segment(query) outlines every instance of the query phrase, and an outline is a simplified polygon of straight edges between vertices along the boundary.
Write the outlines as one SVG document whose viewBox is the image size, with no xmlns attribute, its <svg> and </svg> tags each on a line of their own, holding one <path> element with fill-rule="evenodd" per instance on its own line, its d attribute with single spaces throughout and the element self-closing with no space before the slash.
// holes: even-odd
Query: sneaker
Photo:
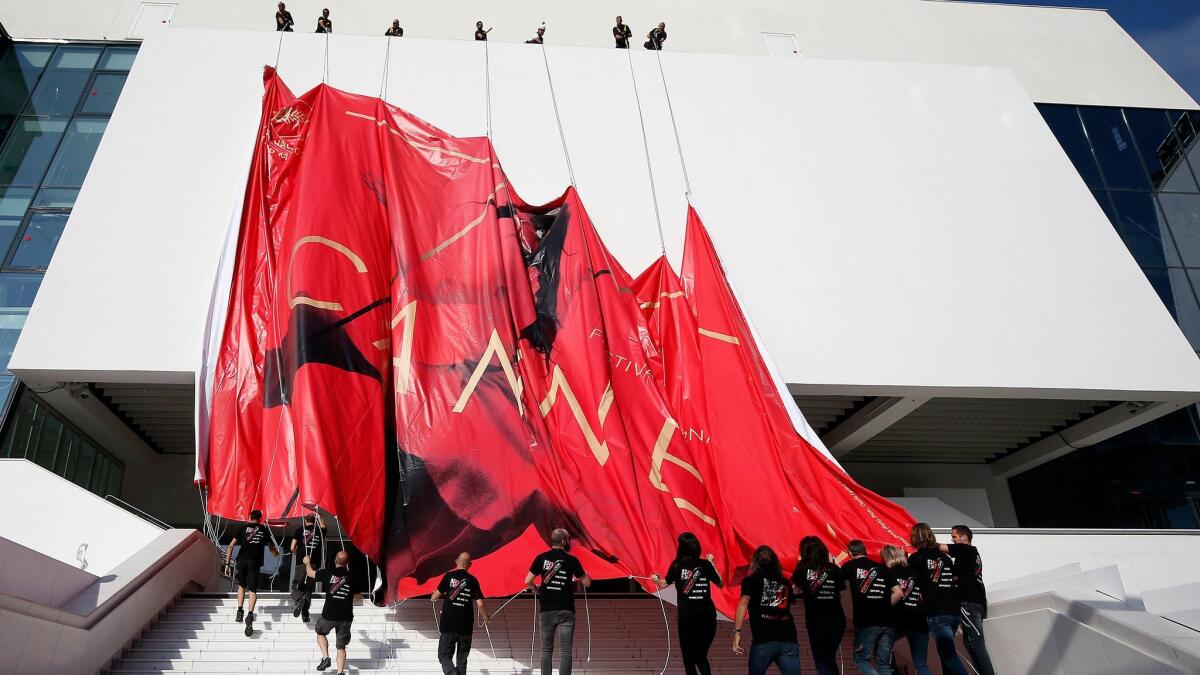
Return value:
<svg viewBox="0 0 1200 675">
<path fill-rule="evenodd" d="M 299 617 L 302 612 L 302 606 L 298 602 L 294 608 L 292 613 L 294 617 Z"/>
<path fill-rule="evenodd" d="M 246 627 L 244 633 L 246 637 L 251 637 L 253 633 L 253 624 L 254 614 L 255 613 L 251 612 L 246 615 L 245 622 Z"/>
<path fill-rule="evenodd" d="M 236 613 L 235 622 L 242 622 L 244 617 L 244 608 L 239 607 Z"/>
<path fill-rule="evenodd" d="M 325 670 L 331 666 L 331 659 L 328 657 L 323 657 L 317 665 L 316 670 L 321 671 Z"/>
<path fill-rule="evenodd" d="M 307 614 L 303 614 L 301 618 L 304 623 L 308 623 L 312 620 L 311 619 L 310 615 L 306 613 Z"/>
</svg>

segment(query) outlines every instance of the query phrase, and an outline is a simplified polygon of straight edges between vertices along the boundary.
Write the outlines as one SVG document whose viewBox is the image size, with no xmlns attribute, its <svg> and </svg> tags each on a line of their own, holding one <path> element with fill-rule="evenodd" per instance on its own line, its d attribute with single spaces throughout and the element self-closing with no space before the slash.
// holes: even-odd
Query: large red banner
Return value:
<svg viewBox="0 0 1200 675">
<path fill-rule="evenodd" d="M 203 470 L 213 513 L 236 519 L 259 507 L 271 518 L 294 517 L 307 504 L 336 514 L 356 546 L 385 565 L 390 595 L 406 597 L 429 591 L 460 550 L 476 556 L 475 571 L 491 595 L 519 590 L 527 565 L 557 526 L 571 530 L 585 567 L 593 577 L 644 576 L 667 569 L 680 531 L 694 531 L 730 582 L 738 580 L 753 546 L 770 543 L 790 565 L 802 535 L 819 534 L 837 552 L 852 538 L 900 545 L 913 520 L 903 510 L 860 487 L 797 432 L 703 226 L 690 211 L 682 276 L 662 258 L 635 280 L 607 250 L 573 187 L 548 205 L 528 205 L 513 191 L 487 138 L 456 138 L 376 98 L 352 95 L 323 85 L 296 99 L 268 69 L 261 126 L 245 202 L 226 320 L 213 383 L 209 454 Z M 727 614 L 737 598 L 735 586 L 715 598 Z"/>
</svg>

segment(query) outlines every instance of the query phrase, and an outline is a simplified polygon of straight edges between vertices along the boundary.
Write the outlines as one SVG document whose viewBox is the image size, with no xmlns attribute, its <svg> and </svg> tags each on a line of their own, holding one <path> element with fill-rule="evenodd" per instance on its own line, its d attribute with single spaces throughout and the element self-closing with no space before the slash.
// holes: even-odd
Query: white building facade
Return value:
<svg viewBox="0 0 1200 675">
<path fill-rule="evenodd" d="M 570 181 L 563 149 L 601 235 L 631 270 L 659 254 L 658 212 L 669 258 L 680 255 L 687 185 L 772 356 L 813 427 L 856 480 L 931 517 L 996 526 L 1079 524 L 1196 527 L 1200 518 L 1186 482 L 1200 476 L 1185 454 L 1200 444 L 1193 404 L 1200 399 L 1200 304 L 1200 163 L 1198 106 L 1105 12 L 917 0 L 818 0 L 801 3 L 559 3 L 525 0 L 498 10 L 477 1 L 402 5 L 371 0 L 330 6 L 334 34 L 311 34 L 321 4 L 289 2 L 297 30 L 275 33 L 273 2 L 0 1 L 0 22 L 11 39 L 3 58 L 8 134 L 0 151 L 0 214 L 12 237 L 0 274 L 11 355 L 1 456 L 28 458 L 101 494 L 113 494 L 174 525 L 196 525 L 202 516 L 191 483 L 194 448 L 194 385 L 222 244 L 241 203 L 259 112 L 262 65 L 276 65 L 293 92 L 326 83 L 356 93 L 380 95 L 456 135 L 491 135 L 518 190 L 533 203 L 554 196 Z M 612 50 L 611 26 L 618 13 L 634 28 L 634 50 Z M 662 20 L 669 36 L 661 55 L 639 48 L 645 33 Z M 493 28 L 487 49 L 471 39 L 476 19 Z M 546 47 L 523 44 L 545 20 Z M 1149 469 L 1133 479 L 1120 473 L 1129 460 Z M 406 37 L 381 36 L 398 17 Z M 552 86 L 562 117 L 561 139 L 550 95 Z"/>
</svg>

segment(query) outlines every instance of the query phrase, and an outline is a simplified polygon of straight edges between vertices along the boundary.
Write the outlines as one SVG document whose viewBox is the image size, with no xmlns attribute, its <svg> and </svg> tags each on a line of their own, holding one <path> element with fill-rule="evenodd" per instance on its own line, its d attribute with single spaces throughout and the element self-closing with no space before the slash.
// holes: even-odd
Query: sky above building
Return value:
<svg viewBox="0 0 1200 675">
<path fill-rule="evenodd" d="M 1115 20 L 1142 45 L 1145 50 L 1196 100 L 1200 102 L 1200 0 L 1048 0 L 1041 2 L 1015 2 L 1011 0 L 981 0 L 987 2 L 1000 2 L 1004 4 L 1023 4 L 1099 8 L 1106 9 Z"/>
</svg>

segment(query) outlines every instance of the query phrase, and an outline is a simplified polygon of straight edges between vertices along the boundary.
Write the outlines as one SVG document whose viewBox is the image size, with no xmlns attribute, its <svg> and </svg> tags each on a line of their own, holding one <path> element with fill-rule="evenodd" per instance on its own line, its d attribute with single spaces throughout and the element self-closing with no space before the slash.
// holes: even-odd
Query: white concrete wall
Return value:
<svg viewBox="0 0 1200 675">
<path fill-rule="evenodd" d="M 0 593 L 50 607 L 58 608 L 96 581 L 96 575 L 59 561 L 0 536 Z"/>
<path fill-rule="evenodd" d="M 1015 79 L 1007 71 L 985 68 L 681 54 L 663 54 L 696 201 L 750 312 L 787 382 L 831 390 L 920 390 L 951 394 L 1132 397 L 1185 396 L 1200 389 L 1200 363 Z M 275 33 L 170 30 L 146 40 L 11 361 L 13 369 L 29 379 L 191 382 L 208 298 L 226 222 L 241 200 L 261 94 L 261 65 L 276 60 Z M 658 240 L 626 55 L 615 50 L 547 48 L 580 191 L 609 246 L 633 271 L 658 255 Z M 550 199 L 568 182 L 539 48 L 531 46 L 494 44 L 491 48 L 494 138 L 516 187 L 531 201 Z M 392 42 L 389 99 L 457 135 L 482 134 L 486 125 L 482 44 L 408 39 Z M 683 233 L 684 188 L 661 84 L 652 54 L 633 51 L 670 256 L 679 257 Z M 378 93 L 386 38 L 334 36 L 330 43 L 330 82 L 352 92 Z M 323 66 L 324 38 L 292 33 L 283 42 L 279 69 L 297 93 L 318 83 Z"/>
<path fill-rule="evenodd" d="M 768 55 L 763 32 L 794 34 L 804 56 L 826 58 L 998 66 L 1012 69 L 1035 101 L 1172 108 L 1195 108 L 1192 100 L 1104 11 L 918 0 L 752 0 L 732 3 L 721 0 L 651 0 L 635 3 L 618 0 L 584 0 L 566 3 L 553 0 L 511 0 L 500 7 L 478 0 L 397 3 L 389 0 L 294 0 L 288 3 L 301 32 L 312 32 L 320 8 L 329 7 L 338 34 L 381 35 L 394 17 L 400 19 L 408 37 L 471 39 L 476 19 L 494 27 L 492 41 L 521 42 L 531 37 L 542 20 L 548 23 L 547 43 L 579 46 L 612 47 L 611 28 L 615 15 L 622 14 L 640 46 L 647 31 L 661 20 L 668 23 L 668 50 L 753 55 Z M 17 37 L 120 40 L 128 38 L 141 3 L 133 0 L 0 0 L 0 22 Z M 174 27 L 274 30 L 274 3 L 239 0 L 180 0 L 173 21 Z"/>
<path fill-rule="evenodd" d="M 26 460 L 0 459 L 0 514 L 0 536 L 68 565 L 78 566 L 76 555 L 79 545 L 87 543 L 88 572 L 103 576 L 132 554 L 158 537 L 163 531 L 117 506 Z"/>
</svg>

